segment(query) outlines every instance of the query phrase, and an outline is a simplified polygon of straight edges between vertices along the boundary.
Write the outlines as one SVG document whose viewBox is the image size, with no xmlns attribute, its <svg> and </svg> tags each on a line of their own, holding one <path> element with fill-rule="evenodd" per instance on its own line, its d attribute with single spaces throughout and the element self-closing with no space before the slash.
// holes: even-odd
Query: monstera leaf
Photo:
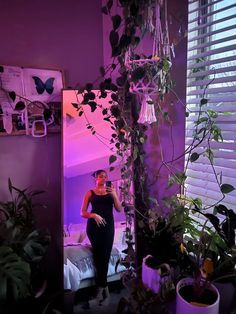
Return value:
<svg viewBox="0 0 236 314">
<path fill-rule="evenodd" d="M 25 298 L 30 295 L 30 277 L 31 273 L 30 269 L 29 264 L 22 260 L 11 248 L 3 245 L 0 249 L 0 302 L 4 302 L 8 301 L 8 298 L 12 299 L 16 301 Z"/>
<path fill-rule="evenodd" d="M 42 259 L 46 252 L 50 243 L 50 236 L 48 232 L 46 231 L 39 230 L 35 230 L 29 234 L 26 239 L 25 246 L 24 244 L 23 248 L 25 259 L 29 262 L 38 262 Z"/>
</svg>

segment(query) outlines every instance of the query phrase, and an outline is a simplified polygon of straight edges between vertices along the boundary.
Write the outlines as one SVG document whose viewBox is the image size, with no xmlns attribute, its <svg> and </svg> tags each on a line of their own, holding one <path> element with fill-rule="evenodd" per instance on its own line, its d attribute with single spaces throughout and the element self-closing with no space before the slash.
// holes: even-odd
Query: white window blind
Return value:
<svg viewBox="0 0 236 314">
<path fill-rule="evenodd" d="M 212 168 L 209 160 L 204 154 L 207 148 L 207 144 L 205 140 L 194 150 L 201 156 L 194 162 L 190 162 L 188 165 L 186 185 L 187 196 L 195 198 L 200 197 L 205 205 L 209 208 L 219 200 L 223 196 L 216 181 L 216 176 L 221 184 L 230 184 L 236 187 L 236 0 L 189 0 L 188 41 L 188 49 L 187 58 L 188 62 L 187 71 L 187 108 L 190 114 L 186 119 L 186 148 L 192 143 L 194 123 L 198 118 L 198 113 L 200 106 L 200 101 L 203 96 L 207 99 L 207 104 L 200 107 L 204 111 L 211 109 L 218 113 L 216 120 L 217 125 L 221 130 L 223 141 L 218 142 L 214 140 L 210 140 L 210 146 L 214 156 L 215 174 Z M 230 208 L 236 211 L 236 190 L 227 194 L 221 203 Z"/>
</svg>

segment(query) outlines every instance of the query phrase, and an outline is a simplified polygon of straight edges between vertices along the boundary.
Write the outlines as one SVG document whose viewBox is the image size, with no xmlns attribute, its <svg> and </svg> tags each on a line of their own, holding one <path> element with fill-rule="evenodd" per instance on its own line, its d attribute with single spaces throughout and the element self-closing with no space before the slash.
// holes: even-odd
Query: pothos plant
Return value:
<svg viewBox="0 0 236 314">
<path fill-rule="evenodd" d="M 99 83 L 99 98 L 106 98 L 110 95 L 110 109 L 104 108 L 98 103 L 94 90 L 98 80 L 93 83 L 88 83 L 80 88 L 77 93 L 83 95 L 83 101 L 72 104 L 77 111 L 79 116 L 86 115 L 84 111 L 84 106 L 90 106 L 92 113 L 96 110 L 101 110 L 105 121 L 109 123 L 113 131 L 110 143 L 113 147 L 111 155 L 109 159 L 110 165 L 110 172 L 114 169 L 113 165 L 116 161 L 120 161 L 121 178 L 123 182 L 120 187 L 121 192 L 123 195 L 125 212 L 128 219 L 134 215 L 133 209 L 136 211 L 137 222 L 144 220 L 147 225 L 149 222 L 149 209 L 157 201 L 150 197 L 147 188 L 147 174 L 145 164 L 145 152 L 144 147 L 147 137 L 146 132 L 149 126 L 137 123 L 139 110 L 140 108 L 135 95 L 130 90 L 131 83 L 146 77 L 156 75 L 160 71 L 164 71 L 166 75 L 165 80 L 160 82 L 159 97 L 155 104 L 155 108 L 159 115 L 162 115 L 161 104 L 164 94 L 168 92 L 169 88 L 172 84 L 169 76 L 170 66 L 165 55 L 160 56 L 154 67 L 147 66 L 135 66 L 130 70 L 127 65 L 126 60 L 128 54 L 131 60 L 138 60 L 144 56 L 135 51 L 144 35 L 148 30 L 148 16 L 147 12 L 155 6 L 157 1 L 151 0 L 138 2 L 134 0 L 126 1 L 119 0 L 117 3 L 121 13 L 112 15 L 113 1 L 109 0 L 102 8 L 102 12 L 110 18 L 112 27 L 109 35 L 109 39 L 113 59 L 111 64 L 105 67 L 100 68 L 101 75 Z M 128 246 L 134 257 L 131 247 L 134 241 L 129 224 L 127 224 L 126 234 Z M 100 136 L 88 120 L 87 127 L 94 136 Z M 124 262 L 128 265 L 131 261 L 128 253 L 127 258 Z M 113 75 L 114 70 L 118 72 L 118 76 L 114 80 Z M 131 189 L 132 181 L 134 184 L 134 195 Z"/>
</svg>

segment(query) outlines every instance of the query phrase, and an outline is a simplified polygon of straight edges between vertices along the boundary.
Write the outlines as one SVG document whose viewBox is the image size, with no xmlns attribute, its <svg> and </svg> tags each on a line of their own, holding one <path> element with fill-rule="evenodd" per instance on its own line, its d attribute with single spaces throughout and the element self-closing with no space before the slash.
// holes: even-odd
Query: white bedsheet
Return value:
<svg viewBox="0 0 236 314">
<path fill-rule="evenodd" d="M 83 271 L 82 271 L 73 263 L 67 258 L 65 258 L 64 263 L 64 289 L 70 289 L 74 291 L 78 290 L 81 282 L 84 279 L 94 278 L 95 276 L 95 268 L 93 264 L 89 261 L 87 267 L 83 267 Z M 118 260 L 117 253 L 116 256 L 111 255 L 108 271 L 108 276 L 111 276 L 118 273 L 125 271 L 126 268 L 122 265 L 118 264 L 117 271 L 115 271 L 116 262 L 115 258 L 116 259 Z M 120 255 L 122 255 L 121 251 L 124 247 L 118 249 L 116 245 L 116 248 L 118 251 Z"/>
</svg>

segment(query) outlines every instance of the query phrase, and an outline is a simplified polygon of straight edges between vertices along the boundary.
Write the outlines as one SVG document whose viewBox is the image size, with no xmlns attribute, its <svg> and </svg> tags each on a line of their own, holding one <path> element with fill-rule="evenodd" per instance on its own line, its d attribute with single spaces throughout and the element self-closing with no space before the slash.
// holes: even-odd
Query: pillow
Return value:
<svg viewBox="0 0 236 314">
<path fill-rule="evenodd" d="M 64 225 L 64 244 L 67 245 L 71 245 L 79 243 L 81 243 L 85 240 L 86 236 L 86 232 L 85 227 L 84 229 L 82 224 L 82 226 L 73 224 L 69 224 L 71 225 Z"/>
<path fill-rule="evenodd" d="M 126 241 L 125 234 L 125 226 L 119 226 L 115 228 L 114 244 L 116 244 L 125 245 Z"/>
</svg>

